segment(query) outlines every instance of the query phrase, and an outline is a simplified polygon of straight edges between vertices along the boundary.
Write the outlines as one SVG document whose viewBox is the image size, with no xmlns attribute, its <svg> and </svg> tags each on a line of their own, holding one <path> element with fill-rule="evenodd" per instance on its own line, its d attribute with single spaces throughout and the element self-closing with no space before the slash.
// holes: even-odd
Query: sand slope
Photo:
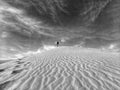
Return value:
<svg viewBox="0 0 120 90">
<path fill-rule="evenodd" d="M 24 58 L 20 60 L 11 61 L 4 63 L 0 64 L 0 90 L 120 90 L 120 59 L 119 54 L 115 53 L 102 51 L 93 49 L 84 49 L 76 47 L 66 48 L 68 47 L 61 47 L 63 48 L 58 48 L 40 53 Z"/>
</svg>

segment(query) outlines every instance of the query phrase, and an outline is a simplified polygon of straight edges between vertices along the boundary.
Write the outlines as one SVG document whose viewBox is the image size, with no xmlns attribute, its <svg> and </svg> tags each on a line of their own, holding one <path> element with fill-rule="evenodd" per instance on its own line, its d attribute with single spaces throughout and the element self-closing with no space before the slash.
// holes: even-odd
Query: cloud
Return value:
<svg viewBox="0 0 120 90">
<path fill-rule="evenodd" d="M 6 27 L 6 31 L 7 29 L 13 32 L 17 32 L 17 36 L 18 34 L 27 38 L 27 37 L 31 37 L 35 39 L 39 38 L 42 41 L 46 40 L 49 38 L 48 42 L 50 39 L 57 38 L 66 37 L 70 38 L 75 39 L 80 36 L 82 36 L 87 44 L 89 41 L 94 44 L 97 43 L 98 37 L 102 43 L 103 42 L 105 41 L 109 44 L 113 42 L 116 42 L 120 40 L 119 36 L 120 32 L 119 30 L 120 22 L 120 12 L 119 14 L 120 6 L 120 1 L 106 0 L 48 0 L 28 0 L 27 2 L 24 0 L 4 0 L 4 1 L 9 8 L 5 9 L 6 8 L 1 7 L 2 12 L 4 11 L 4 15 L 3 13 L 0 14 L 2 17 L 2 23 L 4 23 Z M 77 39 L 75 43 L 79 42 L 81 41 Z M 88 40 L 87 36 L 88 37 L 90 38 Z M 71 41 L 68 42 L 72 42 L 72 39 Z"/>
</svg>

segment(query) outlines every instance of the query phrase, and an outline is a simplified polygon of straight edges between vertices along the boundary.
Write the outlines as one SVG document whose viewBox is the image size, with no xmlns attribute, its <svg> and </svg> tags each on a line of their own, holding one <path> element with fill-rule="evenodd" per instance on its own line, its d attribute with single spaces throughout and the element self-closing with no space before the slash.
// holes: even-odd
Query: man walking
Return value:
<svg viewBox="0 0 120 90">
<path fill-rule="evenodd" d="M 59 45 L 59 41 L 56 42 L 57 48 Z"/>
</svg>

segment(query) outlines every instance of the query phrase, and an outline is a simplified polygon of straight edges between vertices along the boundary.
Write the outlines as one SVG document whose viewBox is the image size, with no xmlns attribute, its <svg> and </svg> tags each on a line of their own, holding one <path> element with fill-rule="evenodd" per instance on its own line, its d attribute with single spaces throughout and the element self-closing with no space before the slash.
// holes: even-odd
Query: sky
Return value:
<svg viewBox="0 0 120 90">
<path fill-rule="evenodd" d="M 87 48 L 99 48 L 114 49 L 118 51 L 119 51 L 120 45 L 120 0 L 0 0 L 0 58 L 6 58 L 20 56 L 21 53 L 35 52 L 47 46 L 50 47 L 56 46 L 54 42 L 58 41 L 60 42 L 60 46 L 76 46 L 74 45 L 81 46 Z"/>
</svg>

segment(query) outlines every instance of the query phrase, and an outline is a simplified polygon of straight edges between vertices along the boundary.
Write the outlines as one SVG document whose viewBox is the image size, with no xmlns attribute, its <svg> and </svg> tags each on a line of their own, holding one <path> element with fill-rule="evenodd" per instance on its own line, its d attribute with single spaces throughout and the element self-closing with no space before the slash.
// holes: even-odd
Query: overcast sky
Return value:
<svg viewBox="0 0 120 90">
<path fill-rule="evenodd" d="M 64 46 L 83 45 L 84 47 L 88 47 L 97 48 L 106 47 L 112 45 L 118 48 L 119 47 L 120 37 L 120 0 L 0 0 L 0 48 L 0 52 L 3 57 L 5 52 L 13 54 L 18 53 L 30 51 L 30 50 L 35 51 L 45 45 L 54 45 L 55 41 L 62 41 L 60 46 Z"/>
</svg>

